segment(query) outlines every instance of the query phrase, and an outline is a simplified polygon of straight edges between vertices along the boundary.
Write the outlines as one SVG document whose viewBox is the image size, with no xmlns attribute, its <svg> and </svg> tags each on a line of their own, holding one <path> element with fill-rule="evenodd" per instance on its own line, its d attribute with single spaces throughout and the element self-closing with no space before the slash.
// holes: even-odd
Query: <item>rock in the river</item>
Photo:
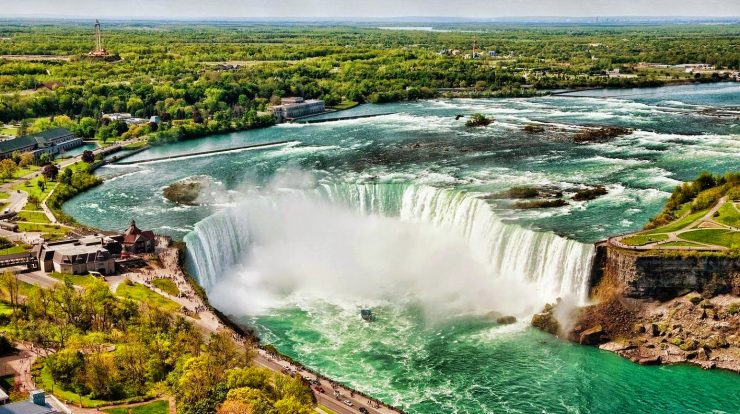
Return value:
<svg viewBox="0 0 740 414">
<path fill-rule="evenodd" d="M 499 324 L 504 324 L 504 325 L 508 324 L 512 324 L 517 322 L 517 321 L 516 317 L 512 316 L 506 316 L 498 318 L 497 318 L 496 322 Z"/>
<path fill-rule="evenodd" d="M 606 341 L 607 338 L 603 329 L 601 325 L 597 325 L 580 333 L 579 343 L 585 345 L 598 345 Z"/>
<path fill-rule="evenodd" d="M 551 311 L 539 313 L 532 316 L 531 325 L 545 332 L 555 335 L 557 335 L 560 330 L 560 326 L 558 322 L 554 316 L 552 310 Z"/>
<path fill-rule="evenodd" d="M 204 197 L 209 190 L 212 183 L 212 180 L 207 176 L 194 176 L 178 181 L 165 188 L 162 194 L 169 200 L 176 203 L 190 205 L 196 205 L 203 201 Z"/>
</svg>

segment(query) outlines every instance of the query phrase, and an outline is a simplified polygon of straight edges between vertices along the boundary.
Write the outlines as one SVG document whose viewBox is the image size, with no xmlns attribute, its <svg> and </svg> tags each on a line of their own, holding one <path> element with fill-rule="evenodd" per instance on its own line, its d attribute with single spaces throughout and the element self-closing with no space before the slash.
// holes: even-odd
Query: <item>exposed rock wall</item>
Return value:
<svg viewBox="0 0 740 414">
<path fill-rule="evenodd" d="M 712 294 L 732 293 L 736 295 L 740 294 L 740 258 L 719 254 L 713 255 L 705 254 L 657 253 L 633 252 L 607 245 L 603 243 L 597 245 L 594 267 L 591 278 L 591 287 L 597 287 L 602 281 L 612 283 L 614 288 L 621 290 L 624 296 L 635 298 L 650 298 L 662 300 L 672 298 L 690 291 L 703 291 L 710 290 Z"/>
</svg>

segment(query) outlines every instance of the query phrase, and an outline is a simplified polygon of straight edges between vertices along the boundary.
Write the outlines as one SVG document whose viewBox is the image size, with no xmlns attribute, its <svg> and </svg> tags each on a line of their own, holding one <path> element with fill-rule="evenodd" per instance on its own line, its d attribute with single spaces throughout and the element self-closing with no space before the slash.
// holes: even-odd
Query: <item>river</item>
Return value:
<svg viewBox="0 0 740 414">
<path fill-rule="evenodd" d="M 522 99 L 462 99 L 359 106 L 340 116 L 393 112 L 380 117 L 307 125 L 288 125 L 217 136 L 155 148 L 126 160 L 146 159 L 274 141 L 291 140 L 291 145 L 127 166 L 109 166 L 98 170 L 107 182 L 65 204 L 64 210 L 82 223 L 110 230 L 122 230 L 133 217 L 140 226 L 187 241 L 190 265 L 214 305 L 235 318 L 255 325 L 263 338 L 288 355 L 333 378 L 414 413 L 646 412 L 740 412 L 740 376 L 724 372 L 708 372 L 692 367 L 642 367 L 610 353 L 561 341 L 527 327 L 528 316 L 559 296 L 571 303 L 584 303 L 593 242 L 614 234 L 638 229 L 663 206 L 673 187 L 705 170 L 720 174 L 740 167 L 740 124 L 736 118 L 716 116 L 714 111 L 740 108 L 740 84 L 725 83 L 648 89 L 586 92 L 583 97 L 545 97 Z M 604 184 L 609 194 L 593 200 L 551 209 L 515 210 L 507 200 L 492 200 L 485 196 L 524 184 L 572 195 L 576 190 Z M 178 206 L 163 198 L 161 189 L 177 180 L 198 175 L 209 176 L 213 183 L 204 206 Z M 573 144 L 572 134 L 588 124 L 630 127 L 634 132 L 606 143 Z M 455 115 L 476 112 L 496 118 L 487 128 L 467 128 Z M 359 308 L 372 306 L 378 321 L 368 324 L 359 319 Z M 498 326 L 493 313 L 518 316 L 520 323 Z M 521 127 L 532 123 L 544 126 L 545 134 L 525 134 Z"/>
</svg>

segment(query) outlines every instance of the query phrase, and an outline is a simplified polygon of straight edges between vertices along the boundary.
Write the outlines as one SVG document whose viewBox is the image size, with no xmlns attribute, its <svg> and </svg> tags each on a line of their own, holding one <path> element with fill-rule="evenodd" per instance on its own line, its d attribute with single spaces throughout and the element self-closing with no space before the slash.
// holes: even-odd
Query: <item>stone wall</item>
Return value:
<svg viewBox="0 0 740 414">
<path fill-rule="evenodd" d="M 713 294 L 727 293 L 740 294 L 740 258 L 727 257 L 720 254 L 660 253 L 632 252 L 599 242 L 596 246 L 596 254 L 591 280 L 592 289 L 602 283 L 610 283 L 616 288 L 621 290 L 624 296 L 636 298 L 649 298 L 665 300 L 690 291 L 699 291 L 712 290 Z"/>
</svg>

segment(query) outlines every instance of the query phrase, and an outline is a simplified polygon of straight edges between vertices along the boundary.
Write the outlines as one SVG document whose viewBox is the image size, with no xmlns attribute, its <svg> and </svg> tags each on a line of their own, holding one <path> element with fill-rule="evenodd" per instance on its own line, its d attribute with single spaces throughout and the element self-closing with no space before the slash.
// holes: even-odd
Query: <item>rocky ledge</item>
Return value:
<svg viewBox="0 0 740 414">
<path fill-rule="evenodd" d="M 559 305 L 549 305 L 540 313 L 533 317 L 532 324 L 540 329 L 584 345 L 597 346 L 602 349 L 614 352 L 637 363 L 645 365 L 689 363 L 698 365 L 706 369 L 715 368 L 725 369 L 740 373 L 740 297 L 729 294 L 707 297 L 695 292 L 663 302 L 653 300 L 628 298 L 616 295 L 597 304 L 577 309 L 565 318 L 568 322 L 562 323 L 556 316 Z"/>
</svg>

